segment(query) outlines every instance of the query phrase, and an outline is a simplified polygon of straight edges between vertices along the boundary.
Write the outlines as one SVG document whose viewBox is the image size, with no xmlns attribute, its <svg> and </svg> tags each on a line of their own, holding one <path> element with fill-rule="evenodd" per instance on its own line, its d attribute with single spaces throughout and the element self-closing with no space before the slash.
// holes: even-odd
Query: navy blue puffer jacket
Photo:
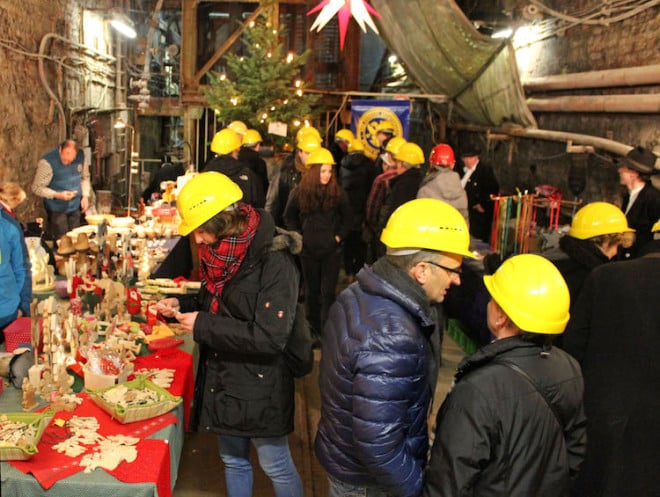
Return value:
<svg viewBox="0 0 660 497">
<path fill-rule="evenodd" d="M 435 361 L 431 337 L 435 327 L 435 314 L 425 298 L 423 290 L 405 274 L 394 283 L 388 281 L 378 272 L 366 267 L 357 274 L 357 281 L 341 293 L 333 305 L 323 334 L 319 381 L 322 411 L 315 446 L 316 456 L 329 474 L 342 481 L 354 485 L 379 487 L 396 496 L 413 497 L 421 494 L 427 451 L 427 414 L 436 377 L 434 370 Z"/>
</svg>

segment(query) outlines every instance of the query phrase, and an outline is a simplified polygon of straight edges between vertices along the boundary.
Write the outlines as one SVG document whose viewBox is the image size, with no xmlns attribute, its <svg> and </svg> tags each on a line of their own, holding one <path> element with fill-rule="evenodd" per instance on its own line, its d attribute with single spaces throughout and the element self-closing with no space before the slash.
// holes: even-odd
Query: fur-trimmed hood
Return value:
<svg viewBox="0 0 660 497">
<path fill-rule="evenodd" d="M 288 249 L 292 254 L 297 255 L 301 253 L 303 244 L 302 235 L 295 231 L 289 231 L 279 227 L 276 227 L 276 233 L 273 239 L 271 250 L 275 251 Z"/>
</svg>

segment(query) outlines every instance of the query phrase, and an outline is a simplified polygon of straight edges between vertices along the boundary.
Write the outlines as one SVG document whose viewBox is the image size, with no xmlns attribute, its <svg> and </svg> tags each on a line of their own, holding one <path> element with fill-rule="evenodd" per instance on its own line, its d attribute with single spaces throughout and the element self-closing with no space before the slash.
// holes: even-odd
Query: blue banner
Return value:
<svg viewBox="0 0 660 497">
<path fill-rule="evenodd" d="M 376 132 L 382 121 L 390 121 L 394 127 L 394 136 L 401 136 L 407 139 L 409 129 L 410 107 L 410 100 L 351 100 L 351 127 L 354 135 L 363 142 L 366 155 L 373 159 L 377 157 L 380 145 L 376 137 Z"/>
</svg>

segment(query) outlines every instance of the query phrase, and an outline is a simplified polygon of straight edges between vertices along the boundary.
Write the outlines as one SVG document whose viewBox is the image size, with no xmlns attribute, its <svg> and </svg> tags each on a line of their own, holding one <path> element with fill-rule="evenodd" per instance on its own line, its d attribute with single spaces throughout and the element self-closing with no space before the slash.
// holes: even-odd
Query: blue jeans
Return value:
<svg viewBox="0 0 660 497">
<path fill-rule="evenodd" d="M 328 497 L 390 497 L 390 494 L 381 488 L 373 487 L 359 486 L 343 482 L 328 474 L 329 488 Z"/>
<path fill-rule="evenodd" d="M 256 448 L 260 466 L 273 483 L 275 497 L 303 497 L 303 491 L 302 482 L 295 466 L 289 449 L 287 437 L 267 438 L 253 438 L 219 435 L 218 439 L 220 456 L 225 466 L 225 477 L 228 497 L 252 497 L 253 475 L 249 454 L 251 441 Z"/>
</svg>

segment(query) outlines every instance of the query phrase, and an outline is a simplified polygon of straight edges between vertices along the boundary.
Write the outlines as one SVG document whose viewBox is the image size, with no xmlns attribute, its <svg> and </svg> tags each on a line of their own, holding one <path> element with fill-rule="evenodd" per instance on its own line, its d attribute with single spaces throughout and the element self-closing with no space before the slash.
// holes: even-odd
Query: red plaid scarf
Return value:
<svg viewBox="0 0 660 497">
<path fill-rule="evenodd" d="M 255 235 L 260 219 L 260 215 L 252 206 L 245 204 L 239 204 L 239 209 L 246 218 L 247 223 L 244 232 L 239 235 L 224 238 L 214 245 L 203 244 L 199 246 L 200 270 L 203 285 L 213 296 L 210 311 L 215 314 L 219 308 L 219 301 L 226 283 L 236 274 L 244 259 L 250 244 Z"/>
</svg>

